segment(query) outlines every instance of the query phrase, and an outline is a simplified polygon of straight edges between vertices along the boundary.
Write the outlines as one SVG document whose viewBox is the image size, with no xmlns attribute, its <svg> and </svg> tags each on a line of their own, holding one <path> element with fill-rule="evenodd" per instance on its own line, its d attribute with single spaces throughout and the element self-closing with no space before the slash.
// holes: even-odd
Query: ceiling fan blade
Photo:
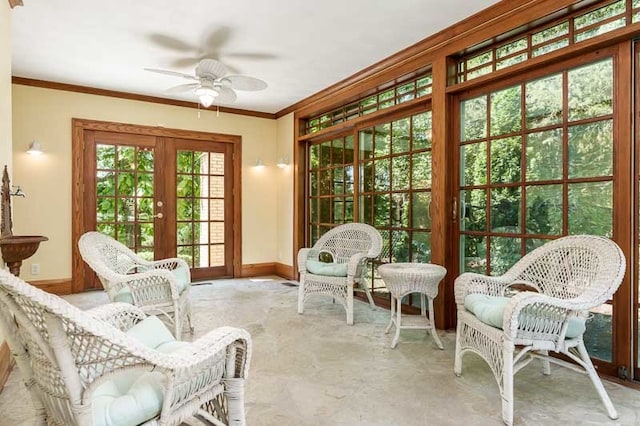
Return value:
<svg viewBox="0 0 640 426">
<path fill-rule="evenodd" d="M 228 75 L 223 78 L 230 81 L 232 89 L 247 91 L 256 91 L 263 90 L 267 88 L 267 83 L 262 80 L 252 77 L 241 75 Z"/>
<path fill-rule="evenodd" d="M 186 84 L 178 85 L 165 90 L 165 93 L 170 94 L 187 92 L 195 89 L 200 86 L 200 83 L 188 83 Z"/>
<path fill-rule="evenodd" d="M 219 49 L 227 43 L 231 37 L 231 29 L 227 26 L 221 26 L 214 30 L 205 38 L 203 47 L 206 51 L 210 51 L 213 53 L 217 53 Z"/>
<path fill-rule="evenodd" d="M 151 41 L 164 48 L 178 51 L 182 53 L 186 51 L 193 51 L 198 49 L 194 46 L 188 43 L 173 37 L 161 34 L 154 33 L 149 35 L 148 37 Z"/>
<path fill-rule="evenodd" d="M 257 60 L 266 60 L 277 59 L 277 56 L 272 54 L 266 53 L 252 53 L 248 52 L 224 53 L 221 54 L 225 57 L 242 59 Z"/>
<path fill-rule="evenodd" d="M 167 75 L 180 77 L 193 80 L 198 80 L 198 77 L 191 75 L 183 73 L 173 71 L 165 70 L 158 69 L 144 68 L 144 70 L 156 73 Z"/>
<path fill-rule="evenodd" d="M 171 67 L 180 68 L 187 68 L 187 67 L 191 68 L 198 64 L 198 62 L 203 58 L 193 57 L 183 57 L 185 58 L 180 58 L 172 61 L 170 64 Z"/>
<path fill-rule="evenodd" d="M 231 89 L 226 87 L 221 87 L 216 89 L 219 93 L 215 100 L 216 103 L 231 103 L 237 100 L 237 96 L 235 92 Z"/>
</svg>

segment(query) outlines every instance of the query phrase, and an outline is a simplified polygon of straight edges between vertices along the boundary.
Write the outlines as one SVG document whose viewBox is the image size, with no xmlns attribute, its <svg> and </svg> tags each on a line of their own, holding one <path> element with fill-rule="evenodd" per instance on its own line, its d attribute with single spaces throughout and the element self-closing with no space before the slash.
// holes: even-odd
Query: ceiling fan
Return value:
<svg viewBox="0 0 640 426">
<path fill-rule="evenodd" d="M 179 72 L 159 69 L 145 68 L 146 71 L 184 78 L 196 82 L 178 85 L 170 88 L 165 91 L 167 93 L 180 93 L 193 91 L 198 97 L 201 105 L 206 108 L 210 107 L 214 102 L 219 103 L 233 103 L 237 98 L 235 90 L 246 91 L 257 91 L 267 89 L 267 83 L 259 79 L 243 75 L 234 74 L 230 74 L 228 69 L 223 63 L 214 59 L 206 58 L 199 61 L 195 71 L 195 75 L 187 74 Z"/>
</svg>

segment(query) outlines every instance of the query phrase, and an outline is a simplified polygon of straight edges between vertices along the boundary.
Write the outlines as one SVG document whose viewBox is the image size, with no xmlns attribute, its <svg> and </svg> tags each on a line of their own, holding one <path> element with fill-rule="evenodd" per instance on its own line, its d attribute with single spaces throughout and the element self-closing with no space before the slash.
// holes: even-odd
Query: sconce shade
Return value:
<svg viewBox="0 0 640 426">
<path fill-rule="evenodd" d="M 288 166 L 289 165 L 289 161 L 288 157 L 282 157 L 278 160 L 277 167 L 282 168 L 284 168 Z"/>
<path fill-rule="evenodd" d="M 32 141 L 29 146 L 27 153 L 31 155 L 40 155 L 43 153 L 42 146 L 38 141 Z"/>
</svg>

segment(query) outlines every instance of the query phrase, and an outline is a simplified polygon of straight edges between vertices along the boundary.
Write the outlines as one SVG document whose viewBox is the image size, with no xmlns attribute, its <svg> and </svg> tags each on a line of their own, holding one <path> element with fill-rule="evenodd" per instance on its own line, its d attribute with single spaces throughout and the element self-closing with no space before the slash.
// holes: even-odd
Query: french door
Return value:
<svg viewBox="0 0 640 426">
<path fill-rule="evenodd" d="M 591 234 L 606 236 L 618 242 L 629 259 L 630 180 L 628 172 L 630 162 L 628 138 L 622 137 L 625 111 L 620 96 L 623 91 L 616 81 L 623 66 L 617 48 L 549 67 L 542 71 L 460 95 L 455 104 L 459 121 L 456 131 L 459 171 L 456 181 L 459 216 L 456 226 L 460 273 L 468 271 L 496 275 L 502 274 L 524 255 L 548 241 L 564 235 Z M 628 327 L 629 321 L 628 296 L 630 279 L 628 275 L 615 298 L 592 310 L 585 335 L 585 345 L 602 371 L 609 375 L 625 375 L 619 367 L 628 365 Z"/>
<path fill-rule="evenodd" d="M 82 150 L 83 188 L 81 232 L 96 230 L 115 238 L 147 260 L 177 257 L 184 259 L 191 267 L 192 280 L 234 276 L 234 185 L 234 144 L 230 143 L 121 132 L 84 129 L 82 136 Z M 80 288 L 74 276 L 74 290 L 101 288 L 101 284 L 87 266 L 81 268 Z"/>
</svg>

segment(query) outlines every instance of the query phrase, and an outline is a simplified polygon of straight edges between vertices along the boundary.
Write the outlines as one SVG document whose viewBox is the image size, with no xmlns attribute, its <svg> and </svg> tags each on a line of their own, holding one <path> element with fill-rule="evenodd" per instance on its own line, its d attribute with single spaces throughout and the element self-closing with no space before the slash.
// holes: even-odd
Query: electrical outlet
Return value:
<svg viewBox="0 0 640 426">
<path fill-rule="evenodd" d="M 34 263 L 32 264 L 31 265 L 31 275 L 39 275 L 40 273 L 40 266 L 38 263 Z"/>
</svg>

